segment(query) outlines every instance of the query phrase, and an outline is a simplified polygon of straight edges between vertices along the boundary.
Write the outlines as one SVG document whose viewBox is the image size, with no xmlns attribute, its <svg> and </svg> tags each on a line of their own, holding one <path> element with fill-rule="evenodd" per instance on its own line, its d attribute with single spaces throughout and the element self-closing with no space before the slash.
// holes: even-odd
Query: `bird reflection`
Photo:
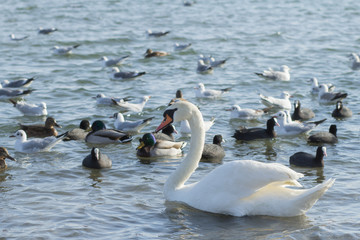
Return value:
<svg viewBox="0 0 360 240">
<path fill-rule="evenodd" d="M 96 169 L 92 169 L 91 171 L 90 169 L 90 174 L 88 178 L 92 179 L 94 182 L 90 185 L 95 188 L 100 188 L 100 186 L 97 186 L 97 184 L 102 182 L 102 179 L 101 179 L 103 176 L 100 170 Z"/>
</svg>

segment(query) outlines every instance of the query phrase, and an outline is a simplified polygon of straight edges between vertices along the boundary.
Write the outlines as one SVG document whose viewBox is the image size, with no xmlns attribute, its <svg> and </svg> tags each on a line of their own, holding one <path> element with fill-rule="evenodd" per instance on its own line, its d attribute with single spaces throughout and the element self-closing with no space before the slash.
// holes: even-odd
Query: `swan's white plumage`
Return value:
<svg viewBox="0 0 360 240">
<path fill-rule="evenodd" d="M 205 134 L 203 120 L 200 112 L 191 102 L 178 101 L 167 109 L 177 109 L 174 113 L 174 122 L 185 120 L 189 121 L 192 132 L 190 147 L 189 151 L 186 157 L 174 172 L 170 176 L 166 182 L 164 188 L 164 195 L 167 200 L 181 202 L 198 209 L 214 213 L 226 214 L 235 216 L 254 215 L 287 216 L 294 216 L 304 214 L 307 210 L 311 208 L 327 189 L 331 187 L 335 180 L 331 179 L 310 189 L 303 189 L 287 188 L 287 186 L 301 186 L 296 180 L 304 176 L 300 173 L 298 173 L 283 165 L 276 163 L 265 163 L 249 160 L 243 160 L 228 162 L 216 168 L 197 182 L 190 184 L 185 183 L 198 166 L 205 139 Z"/>
</svg>

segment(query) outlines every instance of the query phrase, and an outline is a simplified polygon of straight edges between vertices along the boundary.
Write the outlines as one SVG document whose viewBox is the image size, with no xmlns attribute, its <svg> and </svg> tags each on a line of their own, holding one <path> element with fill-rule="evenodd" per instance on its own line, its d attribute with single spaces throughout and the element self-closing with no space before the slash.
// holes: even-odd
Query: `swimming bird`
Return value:
<svg viewBox="0 0 360 240">
<path fill-rule="evenodd" d="M 225 153 L 224 149 L 221 144 L 224 140 L 223 141 L 222 135 L 218 134 L 213 137 L 213 141 L 212 144 L 205 143 L 200 161 L 203 162 L 221 162 L 221 160 L 225 157 Z"/>
<path fill-rule="evenodd" d="M 230 119 L 255 119 L 261 116 L 266 112 L 269 110 L 267 108 L 261 109 L 251 109 L 245 108 L 247 109 L 241 109 L 239 105 L 233 105 L 230 109 L 224 109 L 231 112 L 230 117 Z"/>
<path fill-rule="evenodd" d="M 338 142 L 337 133 L 337 126 L 335 125 L 331 125 L 329 128 L 329 132 L 319 132 L 312 135 L 307 138 L 307 142 L 309 143 L 320 144 L 328 143 L 329 144 L 333 144 Z"/>
<path fill-rule="evenodd" d="M 185 120 L 180 122 L 180 132 L 183 134 L 190 134 L 191 132 L 190 126 L 188 121 Z M 212 126 L 214 125 L 215 119 L 213 116 L 210 121 L 204 121 L 204 126 L 205 132 L 209 131 Z"/>
<path fill-rule="evenodd" d="M 131 79 L 139 77 L 145 74 L 146 74 L 146 72 L 132 71 L 121 71 L 116 67 L 112 67 L 110 75 L 111 80 L 112 79 Z"/>
<path fill-rule="evenodd" d="M 53 117 L 47 117 L 45 124 L 26 125 L 20 124 L 19 123 L 20 129 L 21 129 L 25 131 L 27 135 L 27 137 L 37 137 L 41 138 L 51 136 L 57 136 L 58 134 L 57 129 L 56 131 L 55 127 L 61 128 Z"/>
<path fill-rule="evenodd" d="M 210 60 L 210 66 L 213 68 L 217 67 L 221 67 L 227 62 L 228 58 L 226 59 L 221 60 L 217 60 L 213 57 L 211 57 Z"/>
<path fill-rule="evenodd" d="M 175 98 L 171 99 L 168 105 L 170 105 L 174 103 L 174 102 L 178 100 L 183 101 L 187 101 L 187 100 L 183 98 L 183 95 L 181 90 L 179 89 L 176 91 Z"/>
<path fill-rule="evenodd" d="M 332 117 L 337 118 L 345 118 L 350 117 L 352 116 L 352 112 L 348 107 L 344 106 L 343 105 L 342 101 L 337 101 L 336 106 L 332 113 Z"/>
<path fill-rule="evenodd" d="M 289 188 L 286 186 L 301 186 L 297 179 L 302 178 L 304 174 L 298 173 L 287 167 L 278 163 L 266 163 L 250 160 L 246 160 L 230 161 L 218 166 L 212 171 L 201 178 L 199 181 L 186 184 L 187 181 L 198 166 L 203 150 L 205 139 L 205 133 L 202 122 L 203 121 L 201 113 L 196 106 L 189 102 L 185 101 L 178 101 L 166 109 L 163 115 L 164 119 L 155 131 L 160 130 L 170 123 L 185 120 L 190 122 L 192 133 L 190 148 L 185 158 L 165 182 L 164 189 L 164 196 L 167 201 L 172 201 L 179 202 L 200 210 L 208 212 L 235 216 L 258 215 L 264 215 L 286 217 L 301 215 L 311 208 L 316 202 L 333 184 L 335 180 L 330 179 L 321 184 L 309 189 L 301 189 Z"/>
<path fill-rule="evenodd" d="M 309 81 L 310 82 L 312 83 L 311 93 L 315 95 L 318 95 L 319 91 L 319 86 L 317 78 L 313 77 L 314 78 L 310 78 Z M 335 86 L 333 84 L 329 83 L 330 84 L 325 84 L 328 88 L 329 92 L 332 92 L 335 88 Z"/>
<path fill-rule="evenodd" d="M 152 133 L 147 133 L 143 135 L 141 139 L 139 139 L 140 144 L 137 148 L 137 156 L 142 157 L 155 157 L 176 156 L 181 156 L 182 154 L 182 148 L 184 148 L 186 144 L 185 142 L 176 142 L 157 139 L 156 139 Z"/>
<path fill-rule="evenodd" d="M 318 121 L 310 122 L 306 122 L 292 121 L 290 117 L 289 122 L 288 120 L 288 115 L 283 111 L 279 111 L 278 113 L 273 116 L 273 117 L 278 118 L 277 119 L 279 126 L 275 126 L 274 130 L 275 129 L 277 136 L 291 136 L 310 132 L 311 131 L 317 126 L 327 120 L 325 119 L 327 118 Z"/>
<path fill-rule="evenodd" d="M 147 36 L 150 37 L 159 37 L 167 35 L 167 34 L 171 32 L 169 31 L 161 31 L 153 32 L 152 30 L 148 29 L 146 32 Z"/>
<path fill-rule="evenodd" d="M 156 139 L 160 140 L 175 141 L 175 137 L 174 137 L 173 133 L 177 134 L 178 133 L 174 125 L 171 124 L 161 130 L 161 132 L 156 132 L 158 133 L 153 132 L 152 134 L 154 135 Z"/>
<path fill-rule="evenodd" d="M 0 99 L 8 99 L 13 98 L 22 97 L 29 94 L 33 92 L 35 90 L 23 90 L 17 89 L 5 88 L 1 88 L 0 86 Z"/>
<path fill-rule="evenodd" d="M 58 29 L 53 27 L 54 28 L 45 28 L 39 27 L 38 32 L 39 34 L 43 34 L 46 35 L 52 33 L 56 31 L 58 31 Z"/>
<path fill-rule="evenodd" d="M 265 96 L 261 94 L 260 95 L 260 96 L 262 103 L 268 107 L 280 109 L 286 109 L 290 110 L 291 108 L 291 103 L 289 99 L 292 96 L 287 92 L 285 91 L 281 93 L 280 98 L 276 98 L 271 96 Z"/>
<path fill-rule="evenodd" d="M 212 73 L 213 71 L 213 67 L 212 67 L 209 65 L 205 64 L 203 60 L 199 59 L 201 60 L 198 60 L 197 69 L 196 68 L 197 73 L 206 74 Z"/>
<path fill-rule="evenodd" d="M 87 120 L 82 120 L 80 123 L 78 128 L 75 128 L 69 131 L 68 132 L 66 137 L 64 140 L 64 141 L 77 140 L 85 140 L 86 137 L 89 132 L 90 128 L 90 122 Z"/>
<path fill-rule="evenodd" d="M 118 58 L 112 59 L 107 58 L 106 56 L 102 56 L 99 60 L 100 61 L 102 61 L 103 65 L 103 67 L 111 67 L 121 65 L 124 61 L 130 57 L 130 55 L 126 55 Z"/>
<path fill-rule="evenodd" d="M 353 60 L 351 68 L 354 70 L 356 70 L 360 69 L 360 59 L 359 55 L 355 53 L 351 53 L 350 55 L 352 62 Z"/>
<path fill-rule="evenodd" d="M 35 78 L 33 77 L 31 78 L 24 78 L 17 80 L 11 81 L 7 80 L 3 80 L 1 84 L 2 88 L 12 88 L 27 87 L 32 83 Z"/>
<path fill-rule="evenodd" d="M 319 146 L 316 151 L 316 155 L 311 154 L 304 152 L 298 152 L 292 155 L 289 160 L 290 164 L 293 165 L 301 167 L 324 167 L 324 163 L 323 159 L 325 155 L 327 157 L 326 148 L 327 147 Z"/>
<path fill-rule="evenodd" d="M 53 46 L 55 47 L 51 48 L 52 49 L 54 54 L 61 55 L 67 55 L 72 53 L 72 49 L 73 50 L 80 46 L 80 44 L 78 44 L 73 46 L 67 47 Z"/>
<path fill-rule="evenodd" d="M 268 119 L 266 125 L 266 129 L 262 128 L 249 128 L 241 127 L 241 128 L 237 130 L 236 129 L 234 134 L 232 137 L 238 140 L 248 141 L 260 139 L 270 139 L 275 138 L 277 134 L 274 130 L 275 125 L 279 126 L 279 125 L 276 119 L 272 117 L 273 118 Z"/>
<path fill-rule="evenodd" d="M 176 43 L 174 45 L 174 50 L 177 51 L 183 51 L 189 48 L 190 48 L 191 44 L 192 45 L 191 43 L 186 44 L 182 44 Z"/>
<path fill-rule="evenodd" d="M 45 102 L 40 102 L 42 103 L 36 104 L 28 103 L 24 101 L 17 101 L 10 99 L 9 100 L 13 105 L 13 106 L 26 116 L 45 116 L 48 114 L 47 110 L 47 106 Z"/>
<path fill-rule="evenodd" d="M 53 147 L 60 142 L 65 138 L 67 133 L 62 134 L 58 136 L 53 136 L 42 138 L 36 138 L 29 140 L 27 140 L 27 136 L 25 131 L 21 130 L 18 130 L 15 134 L 10 136 L 11 137 L 16 137 L 15 146 L 15 150 L 19 152 L 26 153 L 34 153 L 39 152 L 48 151 Z"/>
<path fill-rule="evenodd" d="M 283 64 L 280 68 L 280 71 L 274 71 L 273 69 L 269 68 L 269 70 L 265 70 L 261 73 L 254 73 L 257 75 L 266 79 L 268 79 L 278 81 L 290 81 L 290 69 L 288 66 L 284 65 Z"/>
<path fill-rule="evenodd" d="M 17 161 L 12 157 L 10 156 L 6 148 L 4 147 L 0 147 L 0 170 L 3 170 L 7 168 L 7 165 L 5 161 L 6 158 L 11 160 L 13 161 Z"/>
<path fill-rule="evenodd" d="M 97 120 L 92 123 L 91 128 L 91 132 L 89 132 L 85 138 L 85 142 L 89 143 L 98 144 L 122 143 L 127 143 L 131 141 L 132 141 L 132 137 L 128 134 L 124 132 L 118 130 L 112 129 L 106 129 L 105 125 L 102 121 L 98 120 Z"/>
<path fill-rule="evenodd" d="M 294 111 L 292 115 L 291 114 L 291 119 L 294 120 L 298 120 L 302 121 L 304 120 L 308 120 L 315 117 L 315 114 L 311 109 L 307 108 L 301 108 L 301 104 L 299 100 L 296 100 L 294 103 Z"/>
<path fill-rule="evenodd" d="M 152 96 L 143 96 L 140 100 L 140 101 L 136 103 L 128 102 L 120 102 L 113 100 L 113 101 L 116 105 L 120 107 L 121 111 L 126 112 L 133 112 L 137 113 L 142 112 L 145 105 L 151 97 Z"/>
<path fill-rule="evenodd" d="M 211 55 L 206 56 L 202 54 L 199 54 L 198 59 L 198 60 L 202 60 L 204 64 L 205 64 L 209 65 L 212 57 Z"/>
<path fill-rule="evenodd" d="M 145 53 L 145 58 L 156 57 L 160 57 L 170 55 L 170 54 L 164 51 L 154 51 L 151 49 L 147 49 L 147 51 Z"/>
<path fill-rule="evenodd" d="M 21 37 L 17 37 L 13 34 L 10 34 L 9 36 L 11 40 L 16 41 L 21 41 L 28 38 L 29 36 L 28 35 Z"/>
<path fill-rule="evenodd" d="M 132 121 L 125 121 L 123 114 L 119 113 L 114 113 L 112 117 L 111 115 L 111 118 L 114 118 L 114 126 L 116 130 L 120 130 L 129 133 L 139 133 L 144 127 L 150 123 L 153 118 L 154 117 L 147 118 L 142 120 Z"/>
<path fill-rule="evenodd" d="M 325 84 L 321 84 L 319 87 L 318 99 L 320 103 L 334 103 L 347 97 L 348 94 L 347 93 L 337 92 L 330 92 L 329 93 L 328 88 Z"/>
<path fill-rule="evenodd" d="M 218 98 L 222 96 L 225 93 L 229 92 L 232 89 L 230 88 L 226 88 L 218 90 L 209 89 L 205 89 L 205 87 L 203 83 L 199 83 L 195 88 L 194 86 L 195 92 L 195 96 L 198 98 Z"/>
<path fill-rule="evenodd" d="M 92 98 L 96 99 L 96 103 L 98 104 L 105 105 L 116 105 L 115 101 L 116 102 L 125 102 L 130 100 L 132 98 L 127 97 L 123 98 L 113 97 L 107 97 L 105 94 L 101 93 L 99 94 L 97 94 L 97 96 Z"/>
<path fill-rule="evenodd" d="M 111 168 L 112 164 L 112 162 L 110 158 L 105 154 L 101 153 L 99 149 L 94 147 L 93 147 L 90 154 L 86 156 L 83 160 L 82 165 L 89 168 L 99 169 L 104 168 Z"/>
</svg>

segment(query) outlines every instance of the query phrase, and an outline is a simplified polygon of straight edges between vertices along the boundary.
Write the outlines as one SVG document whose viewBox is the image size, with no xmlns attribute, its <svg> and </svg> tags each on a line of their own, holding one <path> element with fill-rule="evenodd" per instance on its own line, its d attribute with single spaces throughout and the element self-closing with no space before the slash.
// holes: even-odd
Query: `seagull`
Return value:
<svg viewBox="0 0 360 240">
<path fill-rule="evenodd" d="M 72 50 L 80 46 L 80 44 L 78 44 L 73 46 L 67 47 L 63 47 L 55 46 L 52 48 L 51 49 L 53 50 L 54 54 L 61 55 L 67 55 L 72 53 Z"/>
<path fill-rule="evenodd" d="M 231 119 L 254 119 L 259 117 L 263 115 L 269 109 L 251 109 L 245 108 L 247 109 L 241 109 L 239 105 L 233 105 L 230 109 L 226 109 L 226 111 L 231 111 L 230 118 Z"/>
<path fill-rule="evenodd" d="M 311 81 L 312 85 L 311 93 L 315 95 L 318 95 L 319 90 L 319 86 L 317 78 L 313 77 L 314 78 L 310 78 L 309 81 L 310 83 Z M 331 93 L 335 88 L 336 87 L 332 84 L 325 84 L 328 88 L 328 89 Z"/>
<path fill-rule="evenodd" d="M 188 121 L 186 120 L 184 120 L 180 122 L 180 132 L 183 134 L 190 134 L 191 132 L 190 126 Z M 214 125 L 215 119 L 213 116 L 210 121 L 203 121 L 204 124 L 204 128 L 205 132 L 207 131 Z"/>
<path fill-rule="evenodd" d="M 317 126 L 325 121 L 326 119 L 314 122 L 308 122 L 304 123 L 296 121 L 289 120 L 289 123 L 288 120 L 288 115 L 283 111 L 281 111 L 272 117 L 277 118 L 277 119 L 279 126 L 275 126 L 274 130 L 275 129 L 277 136 L 291 136 L 309 132 L 311 131 Z"/>
<path fill-rule="evenodd" d="M 11 82 L 8 80 L 3 80 L 1 83 L 2 88 L 12 88 L 27 87 L 32 83 L 35 78 L 33 77 L 31 78 L 23 78 L 18 80 L 12 81 Z"/>
<path fill-rule="evenodd" d="M 143 120 L 131 121 L 125 121 L 123 114 L 119 113 L 114 113 L 114 115 L 109 118 L 115 118 L 114 125 L 114 126 L 116 130 L 120 130 L 129 133 L 139 133 L 141 129 L 142 129 L 147 125 L 150 123 L 153 118 L 154 117 L 147 118 Z"/>
<path fill-rule="evenodd" d="M 117 66 L 121 65 L 124 61 L 130 57 L 130 55 L 125 55 L 127 56 L 123 56 L 119 58 L 113 59 L 109 59 L 105 56 L 102 57 L 98 60 L 103 62 L 103 67 L 110 67 Z"/>
<path fill-rule="evenodd" d="M 135 112 L 137 113 L 142 112 L 143 109 L 148 100 L 152 97 L 150 96 L 143 96 L 138 103 L 127 102 L 123 102 L 114 100 L 112 101 L 118 106 L 119 106 L 122 111 L 125 112 L 129 111 L 130 112 Z"/>
<path fill-rule="evenodd" d="M 39 152 L 48 151 L 58 143 L 62 141 L 66 136 L 66 133 L 62 134 L 58 136 L 57 137 L 53 136 L 42 138 L 36 138 L 29 140 L 27 140 L 27 136 L 24 130 L 18 130 L 15 134 L 10 136 L 11 137 L 16 137 L 15 146 L 15 150 L 19 152 L 28 153 L 34 153 Z"/>
<path fill-rule="evenodd" d="M 52 33 L 56 31 L 58 31 L 58 29 L 56 28 L 45 28 L 45 29 L 41 27 L 39 27 L 38 32 L 40 34 L 46 34 L 44 35 Z"/>
<path fill-rule="evenodd" d="M 110 97 L 106 97 L 105 94 L 104 94 L 100 93 L 102 94 L 97 94 L 97 96 L 92 98 L 96 99 L 97 104 L 108 105 L 115 105 L 117 104 L 113 102 L 125 102 L 129 100 L 131 98 L 122 98 Z"/>
<path fill-rule="evenodd" d="M 169 31 L 163 31 L 153 32 L 152 30 L 148 29 L 146 32 L 147 36 L 152 37 L 159 37 L 167 35 L 167 34 L 171 32 Z"/>
<path fill-rule="evenodd" d="M 93 147 L 90 154 L 86 156 L 83 160 L 82 165 L 89 168 L 99 169 L 104 168 L 109 168 L 112 166 L 112 162 L 110 158 L 105 154 L 102 154 L 98 148 Z"/>
<path fill-rule="evenodd" d="M 9 36 L 11 40 L 16 41 L 21 41 L 28 38 L 29 36 L 28 35 L 21 37 L 15 37 L 15 35 L 14 34 L 10 34 Z"/>
<path fill-rule="evenodd" d="M 360 59 L 359 55 L 355 53 L 351 53 L 351 55 L 350 55 L 353 61 L 352 64 L 352 68 L 353 70 L 357 70 L 360 69 Z"/>
<path fill-rule="evenodd" d="M 276 98 L 269 96 L 265 96 L 261 94 L 260 95 L 261 100 L 263 104 L 269 107 L 273 107 L 281 109 L 286 109 L 290 110 L 291 108 L 291 103 L 289 99 L 292 96 L 287 92 L 285 91 L 281 93 L 280 98 Z"/>
<path fill-rule="evenodd" d="M 279 81 L 290 81 L 290 72 L 289 74 L 290 69 L 288 66 L 284 65 L 282 65 L 280 69 L 282 70 L 280 71 L 275 71 L 270 68 L 268 69 L 270 70 L 265 70 L 261 73 L 254 73 L 257 75 L 266 79 L 274 80 Z"/>
<path fill-rule="evenodd" d="M 198 60 L 202 60 L 204 63 L 205 64 L 210 64 L 210 63 L 212 56 L 211 55 L 207 56 L 203 55 L 204 54 L 199 54 L 198 59 Z"/>
<path fill-rule="evenodd" d="M 147 49 L 145 53 L 145 58 L 156 57 L 160 57 L 170 55 L 170 54 L 164 51 L 154 51 L 151 49 Z"/>
<path fill-rule="evenodd" d="M 182 51 L 187 49 L 190 48 L 191 44 L 192 45 L 191 43 L 186 44 L 182 44 L 176 43 L 174 45 L 174 50 L 177 51 Z"/>
<path fill-rule="evenodd" d="M 195 91 L 195 94 L 197 98 L 216 98 L 220 97 L 225 93 L 231 90 L 231 88 L 226 88 L 218 90 L 206 90 L 204 85 L 203 83 L 199 83 L 197 87 L 194 87 Z"/>
<path fill-rule="evenodd" d="M 199 73 L 206 74 L 214 72 L 213 71 L 213 67 L 209 66 L 211 65 L 206 65 L 203 60 L 199 59 L 201 60 L 198 60 L 197 71 L 196 69 L 197 73 Z"/>
<path fill-rule="evenodd" d="M 146 74 L 146 72 L 132 71 L 120 71 L 119 68 L 115 67 L 112 67 L 110 75 L 111 80 L 112 79 L 130 79 L 139 77 L 145 74 Z"/>
<path fill-rule="evenodd" d="M 2 88 L 0 86 L 0 99 L 8 99 L 12 98 L 21 97 L 29 94 L 34 91 L 32 90 L 20 90 L 16 89 Z"/>
<path fill-rule="evenodd" d="M 48 114 L 47 109 L 46 103 L 44 102 L 38 103 L 40 104 L 35 104 L 27 103 L 23 101 L 17 101 L 10 99 L 9 100 L 14 106 L 17 109 L 26 116 L 45 116 Z"/>
<path fill-rule="evenodd" d="M 225 64 L 228 59 L 219 60 L 215 60 L 214 56 L 213 58 L 212 56 L 210 59 L 210 66 L 214 68 L 215 67 L 221 67 Z"/>
<path fill-rule="evenodd" d="M 328 89 L 327 85 L 323 84 L 322 83 L 319 87 L 318 99 L 320 103 L 334 103 L 347 97 L 348 94 L 347 93 L 335 92 L 329 92 Z"/>
<path fill-rule="evenodd" d="M 308 120 L 316 116 L 315 115 L 315 114 L 311 109 L 307 108 L 301 108 L 301 105 L 299 100 L 296 100 L 294 103 L 294 110 L 293 114 L 292 114 L 290 119 L 295 120 L 299 120 L 303 121 L 304 120 Z"/>
</svg>

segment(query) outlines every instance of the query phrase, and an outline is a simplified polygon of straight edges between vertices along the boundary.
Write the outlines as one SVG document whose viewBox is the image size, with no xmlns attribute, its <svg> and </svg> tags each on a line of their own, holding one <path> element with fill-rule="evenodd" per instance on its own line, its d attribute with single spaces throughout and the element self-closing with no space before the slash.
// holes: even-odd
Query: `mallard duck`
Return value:
<svg viewBox="0 0 360 240">
<path fill-rule="evenodd" d="M 85 139 L 89 132 L 88 131 L 90 128 L 90 122 L 87 120 L 82 120 L 80 123 L 79 128 L 75 128 L 69 131 L 66 138 L 65 137 L 64 141 L 77 140 L 85 140 Z"/>
<path fill-rule="evenodd" d="M 140 144 L 137 148 L 137 156 L 142 157 L 154 157 L 175 156 L 181 156 L 182 154 L 182 148 L 187 144 L 184 142 L 175 142 L 164 140 L 157 140 L 153 134 L 151 133 L 145 133 L 141 139 L 139 139 Z"/>
<path fill-rule="evenodd" d="M 0 147 L 0 170 L 2 169 L 6 169 L 7 167 L 5 160 L 6 158 L 11 160 L 13 161 L 17 161 L 12 157 L 10 156 L 6 148 L 4 147 Z"/>
<path fill-rule="evenodd" d="M 83 160 L 82 165 L 89 168 L 101 169 L 102 168 L 109 168 L 112 166 L 112 162 L 110 158 L 106 155 L 101 153 L 99 149 L 94 147 L 93 147 L 90 154 L 86 156 Z"/>
<path fill-rule="evenodd" d="M 94 121 L 91 127 L 91 132 L 86 135 L 85 141 L 89 143 L 99 144 L 120 143 L 126 143 L 132 141 L 132 137 L 126 133 L 123 132 L 118 130 L 112 129 L 106 129 L 105 123 L 99 120 L 95 120 L 97 121 Z"/>
<path fill-rule="evenodd" d="M 157 133 L 153 133 L 153 134 L 157 140 L 162 140 L 173 141 L 174 143 L 175 139 L 175 136 L 174 138 L 173 133 L 177 134 L 178 133 L 174 125 L 171 124 L 169 125 L 163 129 L 162 130 L 162 131 Z"/>
<path fill-rule="evenodd" d="M 26 133 L 28 138 L 29 137 L 35 137 L 42 138 L 50 136 L 57 136 L 58 134 L 57 130 L 53 127 L 57 127 L 61 128 L 61 126 L 57 124 L 56 120 L 52 117 L 48 117 L 45 122 L 45 124 L 28 125 L 24 125 L 20 124 L 20 129 L 24 130 Z"/>
<path fill-rule="evenodd" d="M 170 54 L 169 53 L 162 51 L 154 51 L 151 49 L 147 49 L 146 53 L 145 54 L 145 58 L 156 57 L 166 56 Z"/>
</svg>

